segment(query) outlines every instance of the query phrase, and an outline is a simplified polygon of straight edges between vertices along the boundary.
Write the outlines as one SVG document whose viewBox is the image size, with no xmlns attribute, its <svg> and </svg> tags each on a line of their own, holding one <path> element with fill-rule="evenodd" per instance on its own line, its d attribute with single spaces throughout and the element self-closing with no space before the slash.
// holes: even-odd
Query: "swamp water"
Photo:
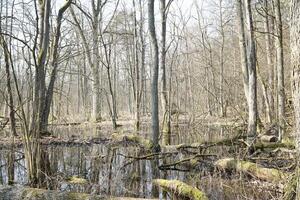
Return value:
<svg viewBox="0 0 300 200">
<path fill-rule="evenodd" d="M 129 145 L 121 146 L 112 146 L 105 142 L 101 144 L 77 145 L 43 145 L 49 157 L 49 167 L 52 172 L 51 177 L 46 177 L 52 184 L 52 189 L 64 191 L 81 192 L 104 195 L 105 196 L 152 198 L 152 171 L 151 159 L 132 159 L 148 154 L 141 151 L 137 148 Z M 160 177 L 166 179 L 175 179 L 180 180 L 197 187 L 205 192 L 210 199 L 276 199 L 279 194 L 275 191 L 268 191 L 265 186 L 257 183 L 245 182 L 237 177 L 232 180 L 226 179 L 215 169 L 210 164 L 215 159 L 226 156 L 232 149 L 220 146 L 210 149 L 208 153 L 214 155 L 210 158 L 204 159 L 199 158 L 192 165 L 189 161 L 189 164 L 160 169 Z M 179 144 L 184 143 L 188 144 L 205 140 L 209 141 L 234 135 L 233 131 L 227 128 L 213 127 L 202 127 L 201 130 L 194 130 L 185 125 L 181 125 L 173 129 L 172 138 L 172 144 Z M 72 127 L 59 127 L 53 128 L 54 134 L 58 137 L 64 137 L 72 140 L 81 139 L 85 139 L 93 137 L 104 138 L 109 131 L 102 130 L 99 128 L 74 126 Z M 27 175 L 26 164 L 22 148 L 14 150 L 15 161 L 14 168 L 14 184 L 25 185 L 27 182 Z M 10 149 L 0 149 L 0 184 L 8 184 L 8 160 Z M 170 156 L 164 160 L 160 159 L 160 165 L 171 163 L 184 158 L 184 151 L 175 155 Z M 149 138 L 149 127 L 143 127 L 142 133 L 144 138 Z M 120 132 L 130 132 L 131 130 L 124 130 Z"/>
</svg>

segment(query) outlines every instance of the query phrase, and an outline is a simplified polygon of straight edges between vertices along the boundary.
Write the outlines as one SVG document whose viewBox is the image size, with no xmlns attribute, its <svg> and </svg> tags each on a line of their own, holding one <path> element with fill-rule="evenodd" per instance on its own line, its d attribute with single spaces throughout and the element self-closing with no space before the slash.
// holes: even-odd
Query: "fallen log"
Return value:
<svg viewBox="0 0 300 200">
<path fill-rule="evenodd" d="M 277 169 L 271 168 L 267 168 L 263 167 L 256 163 L 245 161 L 239 160 L 232 158 L 226 158 L 215 161 L 215 165 L 216 167 L 223 170 L 234 170 L 238 172 L 242 172 L 250 175 L 259 179 L 272 182 L 280 182 L 284 180 L 287 176 L 287 174 Z"/>
<path fill-rule="evenodd" d="M 277 137 L 274 135 L 263 135 L 259 137 L 259 140 L 262 142 L 277 142 L 278 141 L 278 137 Z"/>
<path fill-rule="evenodd" d="M 223 138 L 218 140 L 212 141 L 205 141 L 196 143 L 188 144 L 169 145 L 161 147 L 163 152 L 174 151 L 180 150 L 183 149 L 196 149 L 207 148 L 216 146 L 220 146 L 225 145 L 230 146 L 234 144 L 243 144 L 243 143 L 242 139 L 247 138 L 243 136 L 239 134 L 239 135 L 229 138 Z"/>
<path fill-rule="evenodd" d="M 139 146 L 149 150 L 152 149 L 153 145 L 153 142 L 150 140 L 144 138 L 138 135 L 134 134 L 123 134 L 115 133 L 113 134 L 112 135 L 112 139 L 113 143 L 128 142 L 130 142 L 139 145 Z"/>
<path fill-rule="evenodd" d="M 0 199 L 19 200 L 27 199 L 28 200 L 54 200 L 52 199 L 59 200 L 101 200 L 106 198 L 97 195 L 93 195 L 82 193 L 77 193 L 65 192 L 50 190 L 41 189 L 24 187 L 18 186 L 0 186 Z"/>
<path fill-rule="evenodd" d="M 141 198 L 119 197 L 106 197 L 98 195 L 95 195 L 83 193 L 65 192 L 53 190 L 49 190 L 33 188 L 26 187 L 20 186 L 10 186 L 0 185 L 0 199 L 8 200 L 25 200 L 23 199 L 30 200 L 77 200 L 104 200 L 102 199 L 109 200 L 142 200 Z"/>
<path fill-rule="evenodd" d="M 180 181 L 176 180 L 155 179 L 154 179 L 152 183 L 160 187 L 164 190 L 170 193 L 179 199 L 196 200 L 208 200 L 207 196 L 201 191 L 196 188 L 189 185 Z"/>
<path fill-rule="evenodd" d="M 284 148 L 291 149 L 295 149 L 295 144 L 292 140 L 288 139 L 286 139 L 281 142 L 277 143 L 278 142 L 261 142 L 263 141 L 257 142 L 254 146 L 254 147 L 256 150 L 261 149 L 259 150 L 269 149 Z"/>
</svg>

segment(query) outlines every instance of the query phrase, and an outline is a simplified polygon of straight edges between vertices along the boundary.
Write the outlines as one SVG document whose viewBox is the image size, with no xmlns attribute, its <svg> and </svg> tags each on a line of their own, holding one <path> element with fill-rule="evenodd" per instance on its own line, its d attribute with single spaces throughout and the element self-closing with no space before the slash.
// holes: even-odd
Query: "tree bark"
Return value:
<svg viewBox="0 0 300 200">
<path fill-rule="evenodd" d="M 226 117 L 226 106 L 224 103 L 224 54 L 225 36 L 223 24 L 223 17 L 222 4 L 223 0 L 219 0 L 219 4 L 220 28 L 221 39 L 220 54 L 220 58 L 219 62 L 220 66 L 220 97 L 219 95 L 220 101 L 220 113 L 221 117 Z"/>
<path fill-rule="evenodd" d="M 161 42 L 160 57 L 160 61 L 161 75 L 160 79 L 161 85 L 161 100 L 163 119 L 162 128 L 163 132 L 162 143 L 166 145 L 170 144 L 170 123 L 168 115 L 170 114 L 168 108 L 168 95 L 166 77 L 166 30 L 167 14 L 166 1 L 164 0 L 160 0 L 160 6 L 161 26 Z"/>
<path fill-rule="evenodd" d="M 273 67 L 274 69 L 272 58 L 272 53 L 271 36 L 271 32 L 269 20 L 270 17 L 268 0 L 264 0 L 265 14 L 266 15 L 265 18 L 264 28 L 266 33 L 265 34 L 266 55 L 267 60 L 268 76 L 268 83 L 266 99 L 267 103 L 270 106 L 266 106 L 267 121 L 270 123 L 272 123 L 273 119 L 274 109 L 274 100 L 273 95 L 274 91 L 273 90 L 274 74 Z"/>
<path fill-rule="evenodd" d="M 154 5 L 154 0 L 148 0 L 148 23 L 149 29 L 152 48 L 152 69 L 153 69 L 152 73 L 151 94 L 151 102 L 152 110 L 151 108 L 152 113 L 151 117 L 152 123 L 152 130 L 153 146 L 152 151 L 155 152 L 159 152 L 160 150 L 159 139 L 159 110 L 158 106 L 159 102 L 158 97 L 158 86 L 159 64 L 159 54 L 157 41 L 155 29 Z M 156 157 L 153 162 L 151 162 L 152 169 L 154 179 L 159 177 L 159 168 L 158 170 L 159 161 L 157 157 Z M 153 187 L 153 196 L 156 197 L 158 196 L 158 189 L 157 187 Z"/>
<path fill-rule="evenodd" d="M 158 46 L 155 29 L 154 7 L 154 0 L 148 0 L 148 15 L 149 30 L 151 39 L 152 51 L 152 65 L 153 70 L 152 75 L 151 94 L 152 110 L 152 134 L 154 145 L 154 149 L 152 149 L 156 152 L 159 151 L 159 120 L 158 99 L 158 79 L 159 71 L 158 73 L 159 67 L 159 55 Z"/>
<path fill-rule="evenodd" d="M 36 129 L 33 131 L 38 137 L 42 134 L 43 130 L 43 113 L 46 100 L 46 70 L 45 66 L 46 60 L 48 54 L 48 50 L 50 41 L 50 18 L 51 0 L 43 0 L 45 1 L 40 1 L 40 26 L 42 31 L 40 33 L 40 48 L 39 50 L 37 63 L 36 70 L 36 84 L 35 88 L 36 86 L 35 93 L 36 91 L 35 97 L 38 99 L 35 99 L 37 108 L 37 114 L 38 114 L 37 118 L 31 122 L 36 124 L 34 125 Z"/>
<path fill-rule="evenodd" d="M 295 111 L 294 113 L 296 130 L 295 128 L 296 141 L 296 145 L 298 157 L 299 157 L 300 153 L 300 97 L 300 34 L 299 36 L 300 28 L 300 1 L 298 0 L 292 0 L 290 4 L 291 17 L 290 28 L 290 42 L 291 54 L 292 76 L 292 84 L 293 102 Z M 297 183 L 296 194 L 296 199 L 299 200 L 300 198 L 300 174 L 298 169 L 296 172 Z M 300 164 L 298 159 L 297 167 L 299 170 L 299 166 Z"/>
<path fill-rule="evenodd" d="M 253 21 L 252 17 L 251 0 L 245 0 L 246 4 L 246 16 L 248 33 L 247 52 L 247 62 L 249 77 L 249 84 L 248 115 L 248 140 L 253 140 L 249 138 L 253 138 L 256 136 L 257 120 L 257 85 L 256 64 L 256 52 L 254 34 Z"/>
<path fill-rule="evenodd" d="M 283 135 L 284 135 L 285 129 L 285 100 L 284 79 L 284 69 L 283 50 L 283 46 L 282 25 L 281 13 L 280 4 L 280 0 L 275 0 L 275 9 L 276 27 L 276 31 L 277 35 L 275 39 L 276 52 L 277 64 L 277 84 L 278 104 L 278 114 L 279 136 L 279 140 L 281 140 Z"/>
<path fill-rule="evenodd" d="M 239 30 L 239 38 L 240 54 L 242 70 L 243 75 L 244 91 L 247 103 L 248 105 L 249 101 L 249 76 L 248 69 L 247 56 L 246 41 L 245 24 L 243 6 L 242 0 L 236 0 L 237 18 Z"/>
</svg>

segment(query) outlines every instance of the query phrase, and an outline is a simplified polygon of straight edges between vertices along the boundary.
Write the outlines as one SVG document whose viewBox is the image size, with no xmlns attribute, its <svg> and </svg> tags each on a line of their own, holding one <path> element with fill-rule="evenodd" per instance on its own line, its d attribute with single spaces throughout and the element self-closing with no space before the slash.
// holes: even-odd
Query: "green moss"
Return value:
<svg viewBox="0 0 300 200">
<path fill-rule="evenodd" d="M 128 135 L 115 133 L 113 134 L 112 135 L 113 140 L 120 141 L 127 141 L 135 143 L 147 149 L 151 149 L 153 146 L 153 142 L 151 140 L 145 139 L 141 137 L 138 135 L 132 134 Z"/>
<path fill-rule="evenodd" d="M 68 200 L 87 200 L 91 199 L 91 195 L 86 194 L 82 193 L 68 193 L 65 198 Z"/>
<path fill-rule="evenodd" d="M 31 188 L 19 186 L 8 186 L 0 185 L 0 199 L 4 199 L 29 200 L 97 200 L 108 199 L 97 195 L 92 195 L 84 193 L 76 193 L 60 191 L 52 190 L 39 189 L 35 188 Z"/>
<path fill-rule="evenodd" d="M 281 143 L 273 142 L 269 142 L 263 143 L 265 142 L 260 142 L 256 143 L 254 147 L 256 148 L 254 149 L 268 149 L 283 148 L 294 149 L 295 147 L 295 142 L 289 138 L 284 138 Z"/>
<path fill-rule="evenodd" d="M 45 190 L 41 189 L 33 188 L 24 188 L 24 189 L 21 193 L 22 200 L 23 199 L 38 199 L 43 197 L 43 194 Z"/>
<path fill-rule="evenodd" d="M 178 197 L 183 198 L 187 198 L 191 200 L 208 200 L 207 196 L 202 192 L 196 188 L 193 187 L 188 185 L 187 184 L 177 180 L 170 180 L 160 179 L 157 179 L 153 180 L 153 183 L 161 187 L 166 191 L 171 193 Z"/>
<path fill-rule="evenodd" d="M 246 161 L 242 161 L 232 158 L 224 158 L 226 159 L 221 159 L 217 161 L 216 161 L 215 165 L 223 169 L 234 170 L 246 173 L 256 177 L 260 179 L 269 181 L 274 182 L 279 182 L 283 180 L 283 178 L 287 176 L 287 175 L 279 170 L 271 168 L 265 168 L 255 163 Z"/>
<path fill-rule="evenodd" d="M 67 179 L 67 181 L 68 183 L 73 184 L 87 184 L 88 182 L 86 179 L 75 176 L 73 176 Z"/>
</svg>

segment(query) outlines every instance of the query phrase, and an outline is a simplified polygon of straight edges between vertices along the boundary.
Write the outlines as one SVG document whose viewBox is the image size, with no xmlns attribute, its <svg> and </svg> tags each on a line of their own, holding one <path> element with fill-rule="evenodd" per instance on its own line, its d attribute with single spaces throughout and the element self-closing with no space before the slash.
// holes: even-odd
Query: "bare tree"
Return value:
<svg viewBox="0 0 300 200">
<path fill-rule="evenodd" d="M 68 0 L 59 10 L 58 15 L 56 21 L 56 30 L 54 38 L 54 42 L 52 52 L 52 59 L 51 64 L 53 68 L 51 74 L 50 81 L 46 91 L 45 104 L 43 109 L 42 118 L 43 131 L 47 131 L 48 120 L 50 112 L 51 103 L 53 98 L 53 93 L 55 81 L 57 76 L 58 64 L 58 56 L 59 58 L 58 52 L 58 48 L 61 32 L 61 26 L 63 15 L 64 13 L 71 4 L 72 0 Z"/>
</svg>

